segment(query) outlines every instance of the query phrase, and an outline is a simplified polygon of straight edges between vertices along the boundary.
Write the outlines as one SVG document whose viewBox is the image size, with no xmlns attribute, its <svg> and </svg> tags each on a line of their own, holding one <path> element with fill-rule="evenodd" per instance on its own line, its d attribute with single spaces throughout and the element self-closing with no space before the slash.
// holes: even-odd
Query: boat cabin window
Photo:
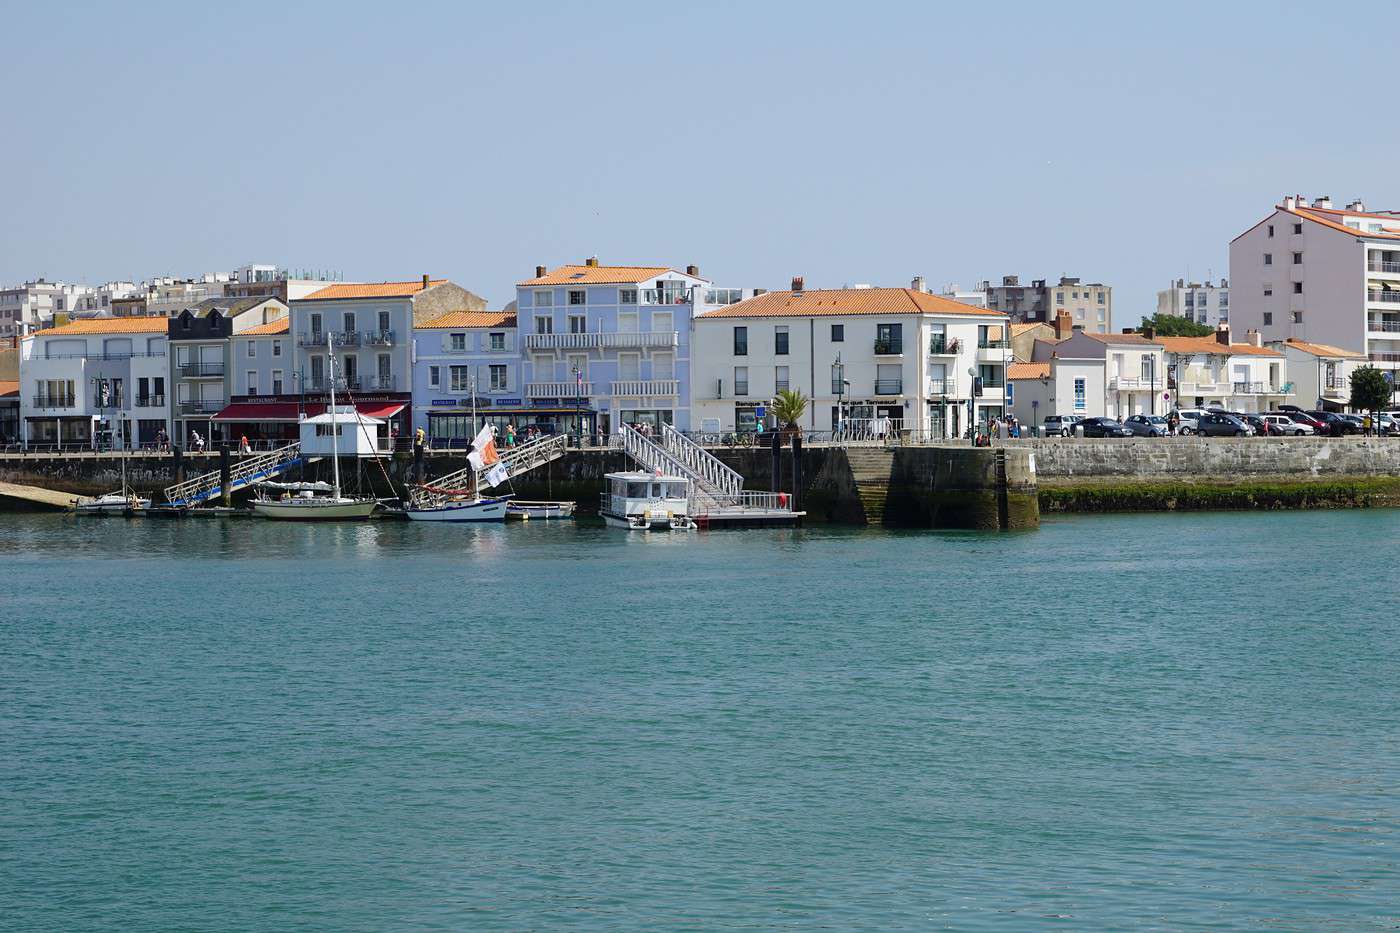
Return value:
<svg viewBox="0 0 1400 933">
<path fill-rule="evenodd" d="M 648 491 L 649 485 L 646 481 L 640 482 L 631 482 L 627 483 L 627 492 L 626 494 L 628 498 L 649 498 L 649 493 Z"/>
<path fill-rule="evenodd" d="M 664 498 L 681 499 L 686 498 L 685 483 L 673 482 L 671 483 L 663 483 L 657 484 L 660 491 L 660 495 Z"/>
</svg>

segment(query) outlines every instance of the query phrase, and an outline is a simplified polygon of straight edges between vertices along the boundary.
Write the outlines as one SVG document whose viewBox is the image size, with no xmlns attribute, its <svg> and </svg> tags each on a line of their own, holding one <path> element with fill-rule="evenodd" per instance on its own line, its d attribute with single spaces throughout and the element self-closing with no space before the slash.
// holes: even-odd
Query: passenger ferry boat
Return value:
<svg viewBox="0 0 1400 933">
<path fill-rule="evenodd" d="M 599 513 L 609 526 L 634 530 L 691 530 L 695 524 L 689 513 L 690 481 L 685 477 L 636 471 L 605 474 L 605 491 L 601 496 Z"/>
</svg>

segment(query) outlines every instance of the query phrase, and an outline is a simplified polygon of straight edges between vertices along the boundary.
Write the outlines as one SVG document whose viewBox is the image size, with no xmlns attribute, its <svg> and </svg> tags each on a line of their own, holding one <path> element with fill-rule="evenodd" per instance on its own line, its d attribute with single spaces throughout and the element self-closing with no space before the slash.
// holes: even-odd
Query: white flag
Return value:
<svg viewBox="0 0 1400 933">
<path fill-rule="evenodd" d="M 505 465 L 498 462 L 485 473 L 482 482 L 488 487 L 495 486 L 507 481 L 509 477 L 507 469 Z"/>
<path fill-rule="evenodd" d="M 481 429 L 473 440 L 473 450 L 468 456 L 469 463 L 478 471 L 487 469 L 498 463 L 500 459 L 495 447 L 494 436 L 489 423 Z"/>
</svg>

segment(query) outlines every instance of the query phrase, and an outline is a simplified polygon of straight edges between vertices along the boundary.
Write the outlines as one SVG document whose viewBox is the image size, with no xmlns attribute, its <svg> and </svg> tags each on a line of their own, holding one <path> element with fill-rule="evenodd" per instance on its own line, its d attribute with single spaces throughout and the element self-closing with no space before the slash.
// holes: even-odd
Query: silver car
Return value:
<svg viewBox="0 0 1400 933">
<path fill-rule="evenodd" d="M 1164 416 L 1139 414 L 1131 416 L 1123 420 L 1122 424 L 1131 431 L 1134 436 L 1163 437 L 1170 433 L 1167 420 Z"/>
<path fill-rule="evenodd" d="M 1315 433 L 1311 425 L 1295 422 L 1289 415 L 1279 414 L 1263 414 L 1259 416 L 1266 422 L 1279 428 L 1282 434 L 1286 436 L 1302 436 L 1311 435 Z"/>
<path fill-rule="evenodd" d="M 1050 415 L 1045 418 L 1042 424 L 1042 436 L 1054 436 L 1069 437 L 1074 434 L 1074 425 L 1083 418 L 1077 415 Z"/>
</svg>

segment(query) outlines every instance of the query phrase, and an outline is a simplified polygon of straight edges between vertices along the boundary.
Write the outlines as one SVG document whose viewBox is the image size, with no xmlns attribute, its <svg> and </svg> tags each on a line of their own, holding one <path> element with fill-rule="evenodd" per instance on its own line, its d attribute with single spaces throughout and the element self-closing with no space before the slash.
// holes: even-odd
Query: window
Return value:
<svg viewBox="0 0 1400 933">
<path fill-rule="evenodd" d="M 382 310 L 377 313 L 377 322 L 378 330 L 382 333 L 387 333 L 390 329 L 390 312 Z"/>
<path fill-rule="evenodd" d="M 635 288 L 624 288 L 619 290 L 619 303 L 635 305 L 638 299 L 638 290 Z"/>
<path fill-rule="evenodd" d="M 674 371 L 674 355 L 670 352 L 655 352 L 652 359 L 652 378 L 656 380 L 670 380 L 675 378 Z"/>
<path fill-rule="evenodd" d="M 1144 355 L 1141 359 L 1141 379 L 1145 382 L 1151 382 L 1154 378 L 1154 358 L 1149 355 Z"/>
<path fill-rule="evenodd" d="M 381 353 L 376 356 L 376 372 L 379 382 L 379 389 L 391 389 L 391 359 L 389 354 L 385 353 Z"/>
<path fill-rule="evenodd" d="M 1300 281 L 1291 283 L 1293 284 L 1293 294 L 1303 294 L 1303 283 Z"/>
<path fill-rule="evenodd" d="M 451 333 L 449 336 L 449 349 L 453 352 L 464 352 L 466 349 L 466 337 L 465 333 Z"/>
<path fill-rule="evenodd" d="M 247 395 L 258 395 L 257 384 L 257 377 L 258 375 L 256 371 L 246 371 L 246 377 Z"/>
<path fill-rule="evenodd" d="M 1264 286 L 1263 290 L 1263 294 L 1266 298 L 1272 296 L 1273 292 L 1271 286 Z"/>
<path fill-rule="evenodd" d="M 1293 233 L 1296 235 L 1300 235 L 1303 231 L 1301 222 L 1293 224 Z"/>
<path fill-rule="evenodd" d="M 833 324 L 831 327 L 831 342 L 844 342 L 844 325 L 840 324 Z"/>
<path fill-rule="evenodd" d="M 501 351 L 506 349 L 505 344 L 505 338 L 506 336 L 504 332 L 493 332 L 489 334 L 489 348 L 494 351 Z"/>
<path fill-rule="evenodd" d="M 538 308 L 545 307 L 553 307 L 553 294 L 552 290 L 539 290 L 534 293 L 534 307 Z"/>
<path fill-rule="evenodd" d="M 775 326 L 775 355 L 789 355 L 789 330 L 788 326 Z"/>
<path fill-rule="evenodd" d="M 587 321 L 586 316 L 580 315 L 571 315 L 568 316 L 569 333 L 574 334 L 582 334 L 588 332 L 586 327 Z"/>
<path fill-rule="evenodd" d="M 319 336 L 323 329 L 322 316 L 320 312 L 315 312 L 310 315 L 310 327 L 312 335 L 319 343 Z"/>
<path fill-rule="evenodd" d="M 1101 305 L 1105 303 L 1105 291 L 1097 291 L 1097 303 Z"/>
<path fill-rule="evenodd" d="M 247 356 L 250 358 L 256 358 L 257 354 L 256 349 L 256 340 L 249 340 L 247 343 Z"/>
<path fill-rule="evenodd" d="M 343 331 L 348 332 L 353 332 L 356 328 L 356 318 L 354 312 L 343 312 L 342 319 Z"/>
<path fill-rule="evenodd" d="M 1056 291 L 1056 304 L 1061 306 L 1065 303 L 1064 299 L 1065 297 L 1063 291 Z"/>
<path fill-rule="evenodd" d="M 1263 264 L 1267 266 L 1272 264 L 1272 253 L 1263 253 Z"/>
<path fill-rule="evenodd" d="M 1297 265 L 1302 264 L 1303 260 L 1303 252 L 1293 252 L 1292 254 L 1293 264 Z"/>
<path fill-rule="evenodd" d="M 1086 410 L 1086 387 L 1084 378 L 1076 378 L 1074 381 L 1074 407 L 1076 411 L 1081 411 Z"/>
<path fill-rule="evenodd" d="M 546 335 L 553 334 L 553 318 L 548 316 L 537 316 L 535 319 L 535 333 L 541 335 Z"/>
<path fill-rule="evenodd" d="M 902 394 L 902 364 L 876 364 L 876 379 L 874 389 L 876 395 L 886 396 Z"/>
<path fill-rule="evenodd" d="M 451 380 L 450 389 L 454 392 L 463 392 L 470 390 L 470 384 L 469 367 L 465 365 L 454 365 L 449 367 Z"/>
<path fill-rule="evenodd" d="M 874 350 L 875 354 L 902 354 L 902 324 L 877 324 L 877 333 Z"/>
<path fill-rule="evenodd" d="M 271 375 L 271 392 L 275 395 L 281 395 L 283 392 L 283 370 L 279 369 L 273 369 Z"/>
<path fill-rule="evenodd" d="M 311 382 L 313 386 L 319 388 L 324 385 L 325 357 L 319 355 L 311 357 Z"/>
<path fill-rule="evenodd" d="M 440 385 L 440 366 L 433 365 L 428 367 L 428 378 L 429 386 L 437 389 Z"/>
<path fill-rule="evenodd" d="M 747 327 L 743 326 L 735 326 L 733 330 L 733 355 L 747 355 Z"/>
<path fill-rule="evenodd" d="M 1297 310 L 1292 312 L 1292 322 L 1296 324 L 1303 324 L 1303 311 Z"/>
<path fill-rule="evenodd" d="M 272 340 L 272 352 L 271 354 L 274 358 L 282 355 L 282 340 Z"/>
<path fill-rule="evenodd" d="M 1267 234 L 1268 238 L 1273 238 L 1275 234 L 1274 227 L 1271 223 L 1267 228 Z"/>
<path fill-rule="evenodd" d="M 734 394 L 737 396 L 744 396 L 748 395 L 748 368 L 745 366 L 738 366 L 734 368 Z"/>
<path fill-rule="evenodd" d="M 586 302 L 586 291 L 581 289 L 568 291 L 568 305 L 584 305 Z"/>
<path fill-rule="evenodd" d="M 790 387 L 790 368 L 787 366 L 777 366 L 775 369 L 775 392 L 787 391 Z"/>
<path fill-rule="evenodd" d="M 1263 312 L 1263 324 L 1267 326 L 1268 325 L 1272 325 L 1273 321 L 1273 317 L 1272 312 Z"/>
<path fill-rule="evenodd" d="M 490 387 L 491 391 L 507 391 L 508 387 L 507 374 L 507 366 L 503 364 L 498 365 L 490 365 L 489 370 Z"/>
</svg>

